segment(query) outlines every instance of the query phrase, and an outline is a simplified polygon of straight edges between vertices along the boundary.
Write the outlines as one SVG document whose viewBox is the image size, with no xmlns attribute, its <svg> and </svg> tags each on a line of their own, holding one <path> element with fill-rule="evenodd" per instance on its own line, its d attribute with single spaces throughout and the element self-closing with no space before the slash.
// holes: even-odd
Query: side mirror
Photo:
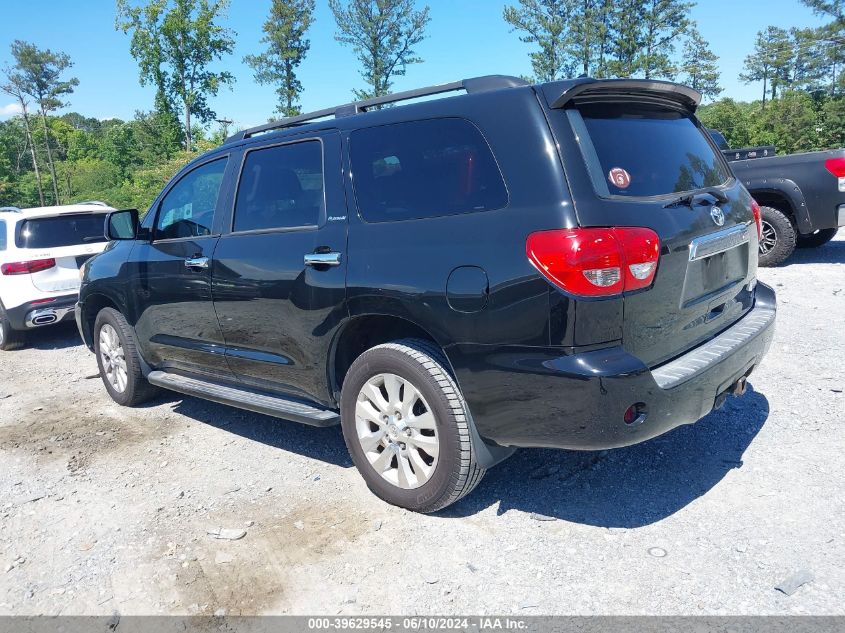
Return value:
<svg viewBox="0 0 845 633">
<path fill-rule="evenodd" d="M 139 219 L 139 214 L 137 209 L 127 209 L 125 210 L 113 211 L 106 216 L 105 225 L 105 236 L 109 241 L 122 240 L 135 240 L 138 233 Z"/>
</svg>

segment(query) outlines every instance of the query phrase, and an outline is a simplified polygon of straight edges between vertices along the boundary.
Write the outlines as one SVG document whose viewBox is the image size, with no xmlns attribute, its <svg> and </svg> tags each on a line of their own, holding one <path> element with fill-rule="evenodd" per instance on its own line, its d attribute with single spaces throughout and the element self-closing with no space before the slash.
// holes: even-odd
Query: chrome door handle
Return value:
<svg viewBox="0 0 845 633">
<path fill-rule="evenodd" d="M 339 266 L 341 262 L 341 253 L 337 252 L 328 252 L 326 253 L 312 253 L 304 255 L 304 264 L 307 266 Z"/>
<path fill-rule="evenodd" d="M 209 257 L 194 257 L 185 259 L 184 264 L 186 268 L 194 268 L 207 269 L 209 266 Z"/>
</svg>

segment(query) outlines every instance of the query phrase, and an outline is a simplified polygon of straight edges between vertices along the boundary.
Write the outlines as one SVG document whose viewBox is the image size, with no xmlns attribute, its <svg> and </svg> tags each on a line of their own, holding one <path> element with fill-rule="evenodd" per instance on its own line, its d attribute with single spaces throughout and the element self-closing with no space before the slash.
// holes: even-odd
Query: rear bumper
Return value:
<svg viewBox="0 0 845 633">
<path fill-rule="evenodd" d="M 776 307 L 773 289 L 758 283 L 754 309 L 713 340 L 652 371 L 620 346 L 561 356 L 560 349 L 532 348 L 500 348 L 483 350 L 476 346 L 457 346 L 448 352 L 477 429 L 482 438 L 503 446 L 540 447 L 592 450 L 621 447 L 644 441 L 682 425 L 693 423 L 712 411 L 717 400 L 737 381 L 750 374 L 767 352 L 773 339 Z M 626 424 L 623 419 L 626 410 L 635 403 L 644 403 L 647 414 L 641 423 Z"/>
<path fill-rule="evenodd" d="M 7 316 L 13 329 L 18 330 L 28 330 L 72 319 L 75 305 L 77 300 L 77 294 L 56 297 L 48 303 L 36 301 L 28 302 L 6 310 Z"/>
</svg>

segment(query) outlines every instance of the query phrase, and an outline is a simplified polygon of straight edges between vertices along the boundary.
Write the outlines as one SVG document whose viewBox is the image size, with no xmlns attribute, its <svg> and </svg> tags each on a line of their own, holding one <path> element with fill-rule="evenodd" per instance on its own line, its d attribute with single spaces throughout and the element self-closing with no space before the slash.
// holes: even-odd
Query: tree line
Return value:
<svg viewBox="0 0 845 633">
<path fill-rule="evenodd" d="M 139 81 L 155 90 L 150 111 L 138 111 L 130 121 L 93 119 L 76 113 L 57 115 L 57 111 L 67 107 L 79 80 L 71 76 L 72 62 L 66 54 L 19 40 L 11 44 L 11 60 L 3 70 L 0 89 L 14 98 L 20 115 L 0 123 L 0 205 L 34 206 L 90 199 L 145 209 L 166 181 L 191 158 L 223 141 L 231 122 L 219 118 L 210 103 L 220 90 L 234 85 L 236 78 L 218 65 L 233 54 L 236 34 L 225 25 L 230 0 L 116 0 L 115 29 L 126 34 L 129 50 L 138 65 Z M 746 59 L 741 80 L 762 83 L 762 101 L 748 104 L 722 99 L 718 59 L 690 16 L 694 3 L 684 0 L 516 0 L 504 8 L 502 18 L 520 40 L 530 45 L 531 81 L 549 81 L 577 76 L 661 78 L 683 82 L 700 91 L 710 103 L 700 110 L 703 121 L 722 130 L 733 145 L 773 143 L 785 151 L 845 145 L 845 23 L 842 0 L 800 0 L 829 21 L 817 29 L 764 29 L 758 33 L 754 50 Z M 327 0 L 335 23 L 335 40 L 352 51 L 360 64 L 361 87 L 354 90 L 355 99 L 389 94 L 396 78 L 423 61 L 414 49 L 424 40 L 431 19 L 429 7 L 412 0 Z M 299 115 L 304 87 L 297 74 L 312 45 L 308 34 L 314 22 L 316 0 L 271 0 L 270 10 L 262 25 L 261 51 L 243 58 L 257 83 L 274 88 L 277 99 L 275 115 L 285 117 Z"/>
<path fill-rule="evenodd" d="M 704 124 L 721 130 L 732 147 L 775 145 L 780 154 L 819 149 L 845 147 L 845 3 L 841 0 L 801 0 L 823 19 L 824 23 L 818 28 L 792 28 L 787 30 L 770 25 L 757 33 L 753 52 L 746 57 L 740 79 L 747 83 L 759 83 L 762 89 L 760 100 L 744 103 L 725 98 L 700 108 L 698 114 Z"/>
</svg>

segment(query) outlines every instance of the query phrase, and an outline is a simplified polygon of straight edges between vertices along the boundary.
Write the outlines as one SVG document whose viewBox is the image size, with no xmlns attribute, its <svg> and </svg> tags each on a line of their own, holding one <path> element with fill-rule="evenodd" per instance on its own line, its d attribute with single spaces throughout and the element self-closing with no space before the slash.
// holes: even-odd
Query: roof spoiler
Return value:
<svg viewBox="0 0 845 633">
<path fill-rule="evenodd" d="M 579 78 L 579 79 L 555 82 L 544 84 L 542 88 L 547 100 L 552 108 L 563 108 L 575 100 L 589 100 L 593 99 L 612 100 L 616 98 L 647 97 L 669 100 L 693 111 L 698 107 L 702 97 L 699 92 L 689 87 L 672 82 L 646 79 L 615 79 L 599 80 L 591 78 Z"/>
</svg>

